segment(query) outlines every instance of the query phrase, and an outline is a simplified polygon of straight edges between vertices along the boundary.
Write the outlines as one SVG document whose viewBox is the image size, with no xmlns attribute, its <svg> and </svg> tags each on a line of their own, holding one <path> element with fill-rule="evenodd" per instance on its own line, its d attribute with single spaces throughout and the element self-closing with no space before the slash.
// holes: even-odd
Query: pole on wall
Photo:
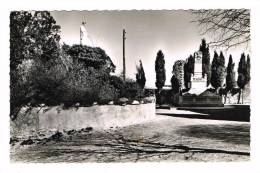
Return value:
<svg viewBox="0 0 260 173">
<path fill-rule="evenodd" d="M 124 28 L 123 30 L 123 79 L 125 82 L 126 74 L 125 60 L 125 43 L 126 37 L 125 36 L 126 32 Z"/>
</svg>

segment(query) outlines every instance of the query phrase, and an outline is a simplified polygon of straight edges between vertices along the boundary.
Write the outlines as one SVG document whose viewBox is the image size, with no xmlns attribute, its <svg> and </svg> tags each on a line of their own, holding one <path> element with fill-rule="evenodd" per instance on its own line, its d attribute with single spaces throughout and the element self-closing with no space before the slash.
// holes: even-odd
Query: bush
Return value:
<svg viewBox="0 0 260 173">
<path fill-rule="evenodd" d="M 110 85 L 109 83 L 105 83 L 100 89 L 98 95 L 98 103 L 101 104 L 108 104 L 109 101 L 112 101 L 118 99 L 119 94 L 114 87 L 115 86 Z"/>
<path fill-rule="evenodd" d="M 144 92 L 142 88 L 134 81 L 130 80 L 127 80 L 124 84 L 124 88 L 121 90 L 120 97 L 125 97 L 131 100 L 142 100 L 140 99 L 144 98 Z"/>
</svg>

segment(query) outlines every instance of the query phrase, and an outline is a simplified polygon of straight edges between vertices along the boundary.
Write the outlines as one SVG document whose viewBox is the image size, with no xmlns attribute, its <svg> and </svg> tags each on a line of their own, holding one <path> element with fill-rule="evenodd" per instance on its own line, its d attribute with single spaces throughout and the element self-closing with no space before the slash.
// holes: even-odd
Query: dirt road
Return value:
<svg viewBox="0 0 260 173">
<path fill-rule="evenodd" d="M 63 136 L 57 141 L 50 141 L 43 143 L 28 145 L 21 145 L 17 144 L 11 147 L 11 161 L 17 162 L 108 162 L 130 162 L 153 161 L 246 161 L 250 159 L 250 123 L 246 122 L 225 121 L 184 118 L 173 117 L 169 116 L 157 115 L 156 119 L 148 123 L 129 126 L 122 128 L 112 128 L 108 130 L 86 132 L 76 132 L 70 135 L 63 133 Z"/>
</svg>

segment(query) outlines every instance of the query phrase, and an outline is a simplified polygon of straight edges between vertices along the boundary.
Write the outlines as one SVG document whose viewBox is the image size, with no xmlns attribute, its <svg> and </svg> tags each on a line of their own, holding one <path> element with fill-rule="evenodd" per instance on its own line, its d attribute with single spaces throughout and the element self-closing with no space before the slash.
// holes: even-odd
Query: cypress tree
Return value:
<svg viewBox="0 0 260 173">
<path fill-rule="evenodd" d="M 243 102 L 243 90 L 245 86 L 246 82 L 245 74 L 246 70 L 246 65 L 245 54 L 243 53 L 242 52 L 241 57 L 239 62 L 238 71 L 238 75 L 237 84 L 240 89 L 238 100 L 238 103 L 240 103 L 241 93 L 242 95 L 242 104 Z"/>
<path fill-rule="evenodd" d="M 200 45 L 199 49 L 202 53 L 202 75 L 204 79 L 205 75 L 206 73 L 207 75 L 207 85 L 211 84 L 210 83 L 210 59 L 209 46 L 207 44 L 205 39 L 202 39 L 201 45 Z"/>
<path fill-rule="evenodd" d="M 250 61 L 250 57 L 251 56 L 247 55 L 246 68 L 246 74 L 245 72 L 246 76 L 245 74 L 246 78 L 246 83 L 250 83 L 249 82 L 251 78 L 250 73 L 251 66 Z"/>
<path fill-rule="evenodd" d="M 159 50 L 156 57 L 155 66 L 156 76 L 156 80 L 155 84 L 157 88 L 159 91 L 160 92 L 165 83 L 166 78 L 165 69 L 165 64 L 164 55 L 162 51 L 160 50 Z"/>
<path fill-rule="evenodd" d="M 184 85 L 186 89 L 190 89 L 191 85 L 191 74 L 194 74 L 194 65 L 195 61 L 193 56 L 191 54 L 188 59 L 187 59 L 185 64 L 184 65 Z"/>
<path fill-rule="evenodd" d="M 212 60 L 211 75 L 211 83 L 214 88 L 217 89 L 222 86 L 224 80 L 225 74 L 225 60 L 224 56 L 222 52 L 221 51 L 219 57 L 216 51 L 214 53 L 213 62 Z"/>
<path fill-rule="evenodd" d="M 234 68 L 235 64 L 233 62 L 232 55 L 230 55 L 229 58 L 229 60 L 227 68 L 226 84 L 226 88 L 228 92 L 229 91 L 232 90 L 235 86 L 236 82 L 235 79 L 235 75 Z"/>
<path fill-rule="evenodd" d="M 135 68 L 137 68 L 136 81 L 142 89 L 144 88 L 146 81 L 145 73 L 143 67 L 141 59 L 139 62 L 140 63 L 138 68 L 138 66 Z"/>
</svg>

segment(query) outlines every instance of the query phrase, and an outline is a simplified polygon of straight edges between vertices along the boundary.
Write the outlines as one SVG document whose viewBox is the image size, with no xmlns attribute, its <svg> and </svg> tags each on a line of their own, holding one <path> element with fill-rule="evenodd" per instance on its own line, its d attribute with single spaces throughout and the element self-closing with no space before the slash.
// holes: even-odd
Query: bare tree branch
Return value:
<svg viewBox="0 0 260 173">
<path fill-rule="evenodd" d="M 228 49 L 240 45 L 245 45 L 247 46 L 250 41 L 250 10 L 246 9 L 217 9 L 215 10 L 193 10 L 192 12 L 196 18 L 192 21 L 198 24 L 201 28 L 201 34 L 203 35 L 208 34 L 212 34 L 212 39 L 209 44 L 210 46 L 215 47 L 225 47 Z"/>
</svg>

